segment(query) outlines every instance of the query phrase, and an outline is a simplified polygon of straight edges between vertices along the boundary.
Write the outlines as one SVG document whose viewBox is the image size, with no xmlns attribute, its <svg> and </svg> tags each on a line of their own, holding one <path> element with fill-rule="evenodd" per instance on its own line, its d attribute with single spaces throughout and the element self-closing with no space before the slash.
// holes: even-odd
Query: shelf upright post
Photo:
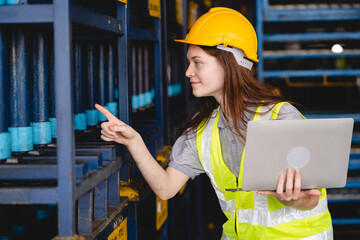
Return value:
<svg viewBox="0 0 360 240">
<path fill-rule="evenodd" d="M 128 18 L 130 1 L 125 4 L 117 2 L 117 18 L 122 21 L 122 31 L 124 35 L 118 38 L 117 45 L 118 43 L 118 105 L 119 119 L 125 123 L 129 125 L 131 121 L 130 116 L 132 109 L 130 102 L 130 97 L 129 92 L 132 92 L 131 84 L 129 84 L 129 67 L 128 62 L 130 58 L 128 49 L 130 48 L 130 32 L 128 31 L 130 28 L 130 22 Z M 128 209 L 128 215 L 127 219 L 128 225 L 128 239 L 138 240 L 137 229 L 137 202 L 129 202 Z M 120 169 L 120 180 L 125 182 L 129 181 L 129 164 L 135 164 L 133 163 L 128 163 Z"/>
<path fill-rule="evenodd" d="M 117 18 L 122 21 L 121 27 L 122 27 L 123 36 L 119 37 L 117 42 L 118 46 L 118 107 L 119 119 L 128 125 L 130 122 L 130 116 L 131 106 L 129 106 L 130 101 L 129 100 L 129 88 L 128 71 L 129 71 L 128 67 L 129 51 L 128 52 L 129 38 L 128 31 L 130 23 L 127 18 L 128 10 L 129 6 L 125 6 L 129 4 L 129 2 L 125 4 L 117 2 Z"/>
<path fill-rule="evenodd" d="M 163 66 L 162 57 L 162 40 L 161 31 L 162 33 L 161 23 L 162 19 L 160 18 L 155 18 L 154 21 L 154 30 L 156 31 L 157 35 L 157 39 L 155 43 L 154 44 L 154 52 L 155 74 L 155 100 L 156 112 L 156 116 L 159 120 L 159 124 L 160 126 L 164 126 L 163 104 L 162 99 L 163 99 L 162 78 L 162 70 L 163 72 L 162 64 Z M 163 145 L 163 137 L 161 137 L 160 139 L 159 137 L 158 147 L 162 147 Z M 161 131 L 163 132 L 163 128 Z"/>
<path fill-rule="evenodd" d="M 264 82 L 264 64 L 262 54 L 263 56 L 263 30 L 264 26 L 263 21 L 263 17 L 264 12 L 263 9 L 264 5 L 268 4 L 268 0 L 260 0 L 256 0 L 256 31 L 258 43 L 258 50 L 257 50 L 259 62 L 257 64 L 256 62 L 257 70 L 257 77 L 260 82 Z"/>
<path fill-rule="evenodd" d="M 58 236 L 72 237 L 75 233 L 75 222 L 76 217 L 75 212 L 75 188 L 74 145 L 73 117 L 72 70 L 72 44 L 70 10 L 70 0 L 54 0 L 53 4 L 54 10 L 54 45 L 55 79 L 56 117 L 57 115 L 57 137 L 58 181 Z"/>
<path fill-rule="evenodd" d="M 168 88 L 171 84 L 167 71 L 163 71 L 162 76 L 164 78 L 163 85 L 163 106 L 164 138 L 165 144 L 169 144 L 171 138 L 170 134 L 170 114 L 169 97 Z M 167 18 L 166 5 L 166 1 L 161 1 L 161 9 L 164 9 L 161 13 L 163 21 L 162 22 L 162 27 L 163 29 L 161 38 L 164 43 L 167 43 Z M 164 67 L 166 70 L 169 60 L 168 49 L 165 45 L 163 48 L 162 56 L 164 60 Z"/>
<path fill-rule="evenodd" d="M 183 86 L 184 92 L 184 101 L 186 108 L 187 106 L 186 115 L 186 119 L 190 119 L 191 115 L 190 104 L 190 99 L 189 97 L 191 93 L 192 95 L 192 89 L 190 84 L 188 84 L 188 81 L 181 81 Z M 187 13 L 186 9 L 188 9 L 188 1 L 184 0 L 182 4 L 184 10 L 183 11 L 183 25 L 181 29 L 181 38 L 184 40 L 188 32 L 188 27 L 187 29 L 188 23 Z M 182 54 L 181 56 L 183 60 L 181 64 L 183 67 L 184 72 L 182 73 L 181 77 L 185 76 L 185 72 L 187 69 L 187 44 L 181 44 Z"/>
</svg>

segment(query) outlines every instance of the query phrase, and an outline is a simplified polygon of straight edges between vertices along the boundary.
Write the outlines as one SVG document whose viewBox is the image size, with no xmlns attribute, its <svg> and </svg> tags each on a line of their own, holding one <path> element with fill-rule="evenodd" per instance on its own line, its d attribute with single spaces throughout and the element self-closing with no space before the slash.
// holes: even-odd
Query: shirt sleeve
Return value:
<svg viewBox="0 0 360 240">
<path fill-rule="evenodd" d="M 198 156 L 196 145 L 196 134 L 189 134 L 191 135 L 186 134 L 178 138 L 172 148 L 170 159 L 169 166 L 185 174 L 193 179 L 198 175 L 205 172 L 204 170 Z"/>
<path fill-rule="evenodd" d="M 277 117 L 277 120 L 290 120 L 303 119 L 302 114 L 292 105 L 288 104 L 284 104 L 280 107 L 279 112 L 279 113 Z"/>
</svg>

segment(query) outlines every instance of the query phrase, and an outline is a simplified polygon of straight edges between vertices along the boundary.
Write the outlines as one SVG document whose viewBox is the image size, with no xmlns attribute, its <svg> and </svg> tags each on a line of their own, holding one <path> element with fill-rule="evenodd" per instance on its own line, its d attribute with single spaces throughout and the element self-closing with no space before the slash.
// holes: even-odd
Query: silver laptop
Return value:
<svg viewBox="0 0 360 240">
<path fill-rule="evenodd" d="M 249 121 L 248 126 L 246 140 L 246 146 L 244 164 L 243 185 L 242 189 L 247 191 L 266 190 L 275 190 L 280 173 L 286 175 L 286 168 L 300 169 L 302 189 L 319 188 L 340 188 L 346 185 L 347 174 L 351 144 L 354 121 L 352 118 L 335 118 L 333 119 L 280 120 Z"/>
</svg>

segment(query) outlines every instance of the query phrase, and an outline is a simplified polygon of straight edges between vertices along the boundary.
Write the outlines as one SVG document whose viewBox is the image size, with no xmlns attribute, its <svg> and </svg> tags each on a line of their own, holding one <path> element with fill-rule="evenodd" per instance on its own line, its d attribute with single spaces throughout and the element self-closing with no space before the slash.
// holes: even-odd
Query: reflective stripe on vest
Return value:
<svg viewBox="0 0 360 240">
<path fill-rule="evenodd" d="M 248 192 L 240 191 L 234 192 L 226 191 L 227 188 L 241 188 L 242 183 L 244 156 L 244 151 L 241 159 L 239 179 L 238 180 L 225 164 L 222 158 L 220 141 L 218 127 L 218 123 L 220 116 L 220 112 L 218 108 L 213 113 L 207 123 L 203 122 L 198 129 L 197 133 L 196 142 L 200 161 L 212 184 L 218 197 L 221 208 L 228 220 L 223 226 L 223 232 L 222 239 L 327 239 L 333 239 L 330 213 L 327 208 L 326 189 L 320 189 L 323 193 L 317 206 L 311 210 L 304 211 L 283 205 L 273 196 L 260 195 L 255 192 Z M 284 104 L 283 102 L 273 106 L 265 107 L 259 107 L 254 115 L 253 120 L 261 120 L 276 119 L 280 108 Z"/>
</svg>

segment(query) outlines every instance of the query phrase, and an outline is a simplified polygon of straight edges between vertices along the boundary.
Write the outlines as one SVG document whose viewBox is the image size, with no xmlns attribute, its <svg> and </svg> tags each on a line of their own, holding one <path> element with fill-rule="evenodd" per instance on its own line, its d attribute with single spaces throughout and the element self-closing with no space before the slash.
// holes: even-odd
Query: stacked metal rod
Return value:
<svg viewBox="0 0 360 240">
<path fill-rule="evenodd" d="M 85 130 L 87 126 L 86 117 L 86 113 L 84 112 L 83 103 L 83 70 L 82 51 L 83 47 L 81 43 L 79 41 L 75 41 L 73 49 L 74 67 L 73 71 L 74 73 L 73 81 L 74 85 L 74 126 L 75 130 Z"/>
<path fill-rule="evenodd" d="M 56 136 L 55 94 L 54 75 L 54 61 L 52 40 L 49 33 L 43 32 L 28 32 L 22 27 L 17 27 L 7 31 L 0 29 L 0 98 L 1 102 L 0 109 L 0 162 L 14 156 L 22 155 L 34 149 L 42 148 L 51 143 Z M 95 103 L 101 104 L 116 116 L 118 111 L 117 99 L 116 78 L 115 44 L 111 40 L 96 42 L 75 40 L 73 46 L 73 74 L 74 114 L 74 130 L 85 130 L 107 119 L 94 108 Z"/>
<path fill-rule="evenodd" d="M 106 121 L 106 118 L 101 113 L 94 109 L 95 103 L 98 103 L 106 108 L 116 116 L 118 107 L 116 100 L 117 98 L 116 93 L 117 91 L 115 82 L 116 76 L 115 68 L 114 45 L 112 42 L 102 42 L 95 44 L 93 42 L 89 42 L 86 46 L 86 52 L 85 56 L 87 61 L 86 79 L 84 83 L 85 88 L 84 101 L 86 103 L 86 109 L 85 109 L 88 126 L 95 126 L 99 122 Z"/>
<path fill-rule="evenodd" d="M 10 102 L 10 118 L 9 131 L 11 135 L 11 148 L 12 152 L 19 153 L 29 151 L 33 149 L 33 134 L 30 122 L 30 106 L 29 102 L 30 98 L 29 93 L 29 78 L 28 55 L 28 47 L 26 46 L 25 31 L 22 29 L 13 29 L 10 34 L 10 57 L 9 76 L 10 90 L 9 94 Z"/>
<path fill-rule="evenodd" d="M 97 125 L 98 121 L 98 114 L 96 110 L 95 111 L 94 106 L 97 100 L 97 95 L 95 91 L 95 83 L 96 85 L 95 78 L 96 80 L 95 73 L 95 49 L 94 44 L 90 43 L 86 45 L 86 49 L 87 55 L 86 54 L 87 62 L 87 79 L 85 82 L 86 90 L 84 95 L 85 95 L 87 99 L 86 104 L 87 102 L 85 113 L 86 111 L 87 121 L 87 125 L 89 126 L 93 126 Z"/>
<path fill-rule="evenodd" d="M 47 52 L 48 40 L 44 33 L 39 32 L 32 35 L 32 49 L 33 49 L 31 58 L 32 74 L 31 102 L 32 112 L 32 119 L 31 124 L 33 131 L 33 144 L 38 145 L 43 145 L 51 143 L 51 124 L 49 120 L 49 109 L 48 88 L 49 84 L 48 77 L 48 50 Z"/>
<path fill-rule="evenodd" d="M 49 41 L 49 65 L 48 63 L 49 71 L 49 91 L 50 95 L 49 106 L 49 120 L 51 124 L 51 135 L 52 139 L 57 137 L 56 126 L 57 126 L 56 121 L 56 116 L 55 97 L 55 82 L 54 63 L 54 58 L 53 51 L 54 53 L 53 45 L 53 41 Z"/>
<path fill-rule="evenodd" d="M 168 49 L 169 57 L 169 66 L 167 71 L 169 81 L 168 90 L 168 96 L 171 97 L 181 94 L 182 90 L 182 82 L 184 82 L 185 76 L 183 71 L 182 73 L 182 68 L 181 64 L 179 60 L 179 55 L 181 55 L 181 52 L 177 49 Z M 183 79 L 181 76 L 184 76 Z"/>
<path fill-rule="evenodd" d="M 154 81 L 151 77 L 152 73 L 150 72 L 149 63 L 151 62 L 149 54 L 149 45 L 145 43 L 139 42 L 133 42 L 131 51 L 132 57 L 132 110 L 135 111 L 140 110 L 149 106 L 152 104 L 155 96 Z"/>
<path fill-rule="evenodd" d="M 0 5 L 15 5 L 19 4 L 19 0 L 0 0 Z"/>
<path fill-rule="evenodd" d="M 4 31 L 0 28 L 0 103 L 1 101 L 0 108 L 0 161 L 8 158 L 11 156 L 10 139 L 10 135 L 8 131 L 8 113 L 7 115 L 8 110 L 7 91 L 6 67 L 5 50 L 6 46 L 5 41 L 5 35 Z"/>
</svg>

